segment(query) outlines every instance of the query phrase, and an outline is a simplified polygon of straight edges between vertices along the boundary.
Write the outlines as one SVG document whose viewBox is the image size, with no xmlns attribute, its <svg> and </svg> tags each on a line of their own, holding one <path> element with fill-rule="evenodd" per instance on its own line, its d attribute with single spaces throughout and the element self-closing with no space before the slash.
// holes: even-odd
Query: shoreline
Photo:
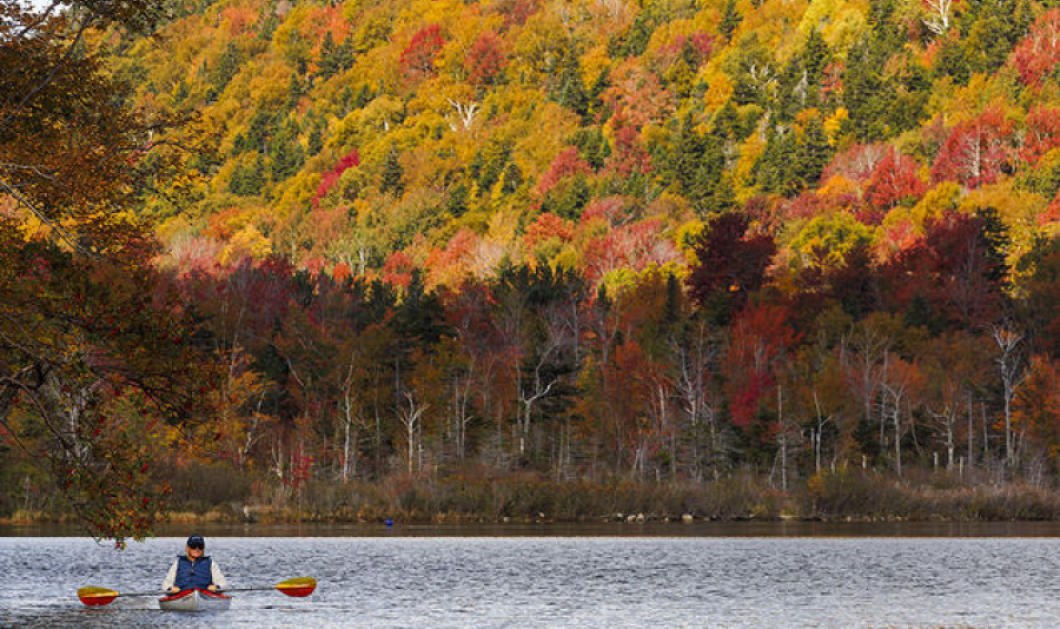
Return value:
<svg viewBox="0 0 1060 629">
<path fill-rule="evenodd" d="M 855 525 L 917 523 L 952 524 L 1023 522 L 1060 522 L 1060 490 L 1024 483 L 960 485 L 941 478 L 899 482 L 870 473 L 845 472 L 817 475 L 785 492 L 753 478 L 733 478 L 707 482 L 650 483 L 616 480 L 602 482 L 580 481 L 557 482 L 528 477 L 478 478 L 390 479 L 376 482 L 358 481 L 340 484 L 311 480 L 300 492 L 256 491 L 217 504 L 172 497 L 166 510 L 157 513 L 150 528 L 221 526 L 384 526 L 386 522 L 408 526 L 481 526 L 548 525 L 576 527 L 778 524 Z M 57 502 L 51 510 L 17 510 L 0 517 L 0 526 L 77 526 L 77 519 Z"/>
</svg>

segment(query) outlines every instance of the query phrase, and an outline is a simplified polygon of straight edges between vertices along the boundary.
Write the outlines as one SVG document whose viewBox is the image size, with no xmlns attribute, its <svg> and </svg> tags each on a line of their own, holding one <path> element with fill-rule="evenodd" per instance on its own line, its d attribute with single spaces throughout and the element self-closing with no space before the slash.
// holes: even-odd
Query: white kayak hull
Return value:
<svg viewBox="0 0 1060 629">
<path fill-rule="evenodd" d="M 231 604 L 232 597 L 203 590 L 185 590 L 178 594 L 159 599 L 160 608 L 165 611 L 183 611 L 187 612 L 206 611 L 223 611 L 228 610 Z"/>
</svg>

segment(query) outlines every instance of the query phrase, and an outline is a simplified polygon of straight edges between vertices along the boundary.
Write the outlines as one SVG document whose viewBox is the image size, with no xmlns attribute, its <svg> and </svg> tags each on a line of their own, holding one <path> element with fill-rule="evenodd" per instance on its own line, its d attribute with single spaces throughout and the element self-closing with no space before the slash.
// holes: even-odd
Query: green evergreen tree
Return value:
<svg viewBox="0 0 1060 629">
<path fill-rule="evenodd" d="M 602 99 L 604 92 L 611 86 L 610 79 L 610 69 L 606 67 L 601 69 L 593 83 L 588 94 L 590 101 L 590 114 L 602 111 L 605 105 Z"/>
<path fill-rule="evenodd" d="M 741 118 L 735 107 L 733 106 L 732 99 L 728 99 L 724 105 L 715 112 L 712 122 L 713 132 L 713 136 L 719 138 L 724 138 L 730 142 L 736 142 L 740 140 L 744 137 Z"/>
<path fill-rule="evenodd" d="M 551 190 L 542 205 L 542 212 L 550 212 L 568 220 L 578 221 L 585 206 L 592 199 L 592 194 L 585 176 L 579 174 L 562 183 Z"/>
<path fill-rule="evenodd" d="M 334 57 L 335 47 L 333 36 L 330 31 L 326 31 L 320 47 L 316 76 L 325 80 L 335 74 L 338 70 Z"/>
<path fill-rule="evenodd" d="M 399 197 L 404 192 L 403 177 L 403 169 L 399 160 L 399 154 L 395 147 L 391 146 L 386 155 L 383 165 L 380 187 L 380 191 L 384 193 L 390 192 Z"/>
<path fill-rule="evenodd" d="M 251 167 L 245 174 L 243 182 L 244 186 L 242 194 L 247 195 L 260 195 L 264 189 L 266 184 L 266 164 L 262 154 L 257 154 Z"/>
<path fill-rule="evenodd" d="M 282 181 L 297 173 L 304 164 L 305 153 L 297 139 L 299 131 L 297 122 L 292 117 L 280 133 L 276 136 L 270 144 L 271 171 L 273 181 Z"/>
<path fill-rule="evenodd" d="M 958 39 L 952 38 L 944 41 L 939 49 L 935 69 L 938 76 L 950 76 L 957 85 L 966 85 L 970 79 L 972 71 L 968 57 L 968 51 L 963 43 Z"/>
<path fill-rule="evenodd" d="M 800 63 L 807 76 L 807 80 L 811 88 L 818 88 L 823 78 L 824 70 L 831 61 L 832 53 L 827 43 L 816 28 L 811 30 L 810 34 L 800 53 Z"/>
<path fill-rule="evenodd" d="M 799 189 L 799 177 L 795 169 L 797 148 L 794 130 L 787 128 L 776 129 L 772 124 L 767 130 L 767 147 L 756 164 L 756 181 L 764 190 L 785 195 L 789 195 Z"/>
<path fill-rule="evenodd" d="M 737 8 L 735 0 L 727 0 L 723 11 L 722 18 L 718 27 L 719 33 L 723 35 L 726 39 L 731 40 L 733 33 L 742 21 L 743 17 Z"/>
<path fill-rule="evenodd" d="M 733 97 L 736 105 L 756 104 L 763 107 L 769 105 L 772 97 L 771 90 L 776 79 L 772 71 L 776 65 L 769 50 L 759 41 L 757 35 L 752 34 L 741 39 L 734 53 L 726 59 L 725 69 L 733 83 Z"/>
<path fill-rule="evenodd" d="M 445 207 L 446 212 L 455 218 L 458 218 L 466 213 L 468 209 L 468 200 L 469 194 L 466 186 L 461 180 L 450 188 Z"/>
<path fill-rule="evenodd" d="M 244 149 L 250 151 L 267 152 L 267 145 L 269 140 L 275 132 L 275 116 L 261 109 L 255 111 L 251 119 L 250 124 L 245 136 Z"/>
<path fill-rule="evenodd" d="M 844 82 L 843 102 L 849 113 L 852 131 L 859 142 L 871 142 L 884 138 L 886 131 L 886 117 L 891 104 L 891 94 L 884 90 L 884 82 L 879 73 L 882 66 L 881 60 L 872 54 L 870 40 L 863 39 L 852 47 L 848 57 Z"/>
<path fill-rule="evenodd" d="M 305 88 L 302 83 L 298 75 L 292 73 L 288 86 L 288 95 L 286 103 L 286 108 L 290 110 L 294 109 L 305 92 Z"/>
<path fill-rule="evenodd" d="M 247 188 L 246 183 L 246 169 L 241 163 L 237 163 L 233 168 L 228 181 L 227 190 L 233 194 L 244 195 Z"/>
<path fill-rule="evenodd" d="M 211 82 L 218 92 L 222 92 L 227 85 L 235 75 L 239 72 L 242 61 L 240 52 L 233 42 L 229 42 L 218 61 L 211 78 Z"/>
<path fill-rule="evenodd" d="M 614 38 L 609 42 L 608 51 L 611 58 L 622 58 L 642 55 L 646 49 L 655 28 L 655 22 L 649 9 L 645 9 L 638 13 L 629 29 L 624 36 Z"/>
<path fill-rule="evenodd" d="M 182 79 L 180 79 L 177 84 L 174 91 L 173 96 L 174 103 L 178 104 L 178 105 L 188 98 L 189 94 L 187 83 Z"/>
<path fill-rule="evenodd" d="M 814 118 L 806 124 L 795 155 L 794 172 L 794 178 L 800 188 L 816 184 L 820 177 L 821 172 L 831 159 L 833 151 L 823 127 L 822 121 L 818 118 Z"/>
<path fill-rule="evenodd" d="M 1009 275 L 1009 266 L 1007 260 L 1007 253 L 1011 244 L 1011 238 L 1008 227 L 1001 218 L 999 211 L 991 206 L 978 209 L 975 214 L 980 222 L 979 238 L 985 246 L 985 257 L 987 261 L 989 270 L 987 274 L 989 280 L 1000 283 Z"/>
<path fill-rule="evenodd" d="M 372 91 L 367 84 L 362 84 L 352 102 L 352 107 L 355 109 L 359 109 L 365 107 L 375 98 Z"/>
<path fill-rule="evenodd" d="M 699 214 L 705 216 L 722 210 L 730 200 L 723 192 L 722 188 L 729 189 L 721 185 L 725 164 L 725 156 L 722 141 L 707 141 L 703 145 L 703 149 L 694 178 L 688 187 L 686 194 Z"/>
<path fill-rule="evenodd" d="M 695 131 L 695 120 L 691 113 L 686 113 L 680 120 L 673 124 L 669 143 L 658 148 L 654 161 L 664 166 L 665 172 L 672 184 L 676 184 L 677 190 L 687 194 L 695 187 L 695 183 L 706 148 L 706 141 Z"/>
<path fill-rule="evenodd" d="M 313 156 L 319 154 L 323 148 L 324 144 L 323 139 L 323 121 L 317 120 L 312 126 L 307 138 L 307 152 L 308 156 Z"/>
<path fill-rule="evenodd" d="M 584 160 L 595 170 L 601 169 L 610 153 L 610 148 L 604 135 L 602 127 L 594 125 L 580 130 L 574 136 L 573 143 L 578 149 L 579 156 Z"/>
<path fill-rule="evenodd" d="M 583 116 L 587 114 L 589 110 L 590 99 L 585 89 L 581 74 L 581 69 L 577 54 L 574 50 L 568 50 L 561 61 L 559 68 L 559 78 L 551 94 L 553 101 Z"/>
<path fill-rule="evenodd" d="M 436 293 L 426 291 L 420 269 L 413 269 L 410 282 L 398 304 L 394 317 L 394 326 L 399 336 L 412 342 L 403 343 L 404 348 L 421 347 L 429 349 L 435 346 L 441 338 L 447 334 L 448 328 L 444 320 L 445 309 Z"/>
<path fill-rule="evenodd" d="M 516 192 L 523 183 L 523 176 L 521 171 L 514 162 L 510 161 L 504 171 L 502 178 L 502 183 L 501 192 L 505 194 L 511 194 Z"/>
<path fill-rule="evenodd" d="M 469 167 L 470 175 L 478 181 L 479 189 L 483 191 L 490 190 L 500 178 L 510 158 L 513 144 L 507 140 L 495 140 L 491 139 L 476 155 Z"/>
</svg>

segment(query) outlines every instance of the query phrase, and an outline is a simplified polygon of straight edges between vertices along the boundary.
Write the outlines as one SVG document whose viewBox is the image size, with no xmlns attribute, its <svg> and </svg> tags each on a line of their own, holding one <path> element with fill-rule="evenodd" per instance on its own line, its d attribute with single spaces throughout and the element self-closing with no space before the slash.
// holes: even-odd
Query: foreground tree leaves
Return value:
<svg viewBox="0 0 1060 629">
<path fill-rule="evenodd" d="M 32 12 L 9 0 L 0 1 L 0 297 L 0 438 L 51 468 L 55 482 L 86 529 L 96 538 L 141 538 L 148 533 L 168 488 L 162 479 L 151 477 L 161 441 L 179 435 L 179 428 L 205 415 L 200 400 L 212 380 L 209 363 L 196 354 L 189 319 L 170 283 L 150 266 L 156 250 L 145 226 L 136 221 L 128 206 L 136 191 L 134 163 L 150 149 L 149 139 L 155 123 L 124 107 L 125 91 L 99 66 L 92 29 L 109 25 L 145 30 L 158 17 L 153 6 L 138 2 L 91 2 Z"/>
</svg>

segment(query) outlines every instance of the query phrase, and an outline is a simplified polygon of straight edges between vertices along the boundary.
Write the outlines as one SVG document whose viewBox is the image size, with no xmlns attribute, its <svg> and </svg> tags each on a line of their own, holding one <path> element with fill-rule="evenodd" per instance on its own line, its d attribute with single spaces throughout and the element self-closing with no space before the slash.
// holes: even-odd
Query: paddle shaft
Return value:
<svg viewBox="0 0 1060 629">
<path fill-rule="evenodd" d="M 309 596 L 316 589 L 316 580 L 308 577 L 298 577 L 270 586 L 262 586 L 228 589 L 223 592 L 238 592 L 253 591 L 276 590 L 288 596 L 295 597 L 302 597 Z M 162 593 L 156 591 L 152 592 L 122 593 L 112 590 L 95 586 L 78 589 L 78 596 L 85 605 L 94 606 L 100 606 L 109 604 L 118 597 L 156 596 Z"/>
<path fill-rule="evenodd" d="M 122 592 L 115 595 L 115 597 L 133 597 L 156 596 L 164 596 L 167 594 L 159 590 L 148 592 L 142 592 L 126 593 Z"/>
</svg>

